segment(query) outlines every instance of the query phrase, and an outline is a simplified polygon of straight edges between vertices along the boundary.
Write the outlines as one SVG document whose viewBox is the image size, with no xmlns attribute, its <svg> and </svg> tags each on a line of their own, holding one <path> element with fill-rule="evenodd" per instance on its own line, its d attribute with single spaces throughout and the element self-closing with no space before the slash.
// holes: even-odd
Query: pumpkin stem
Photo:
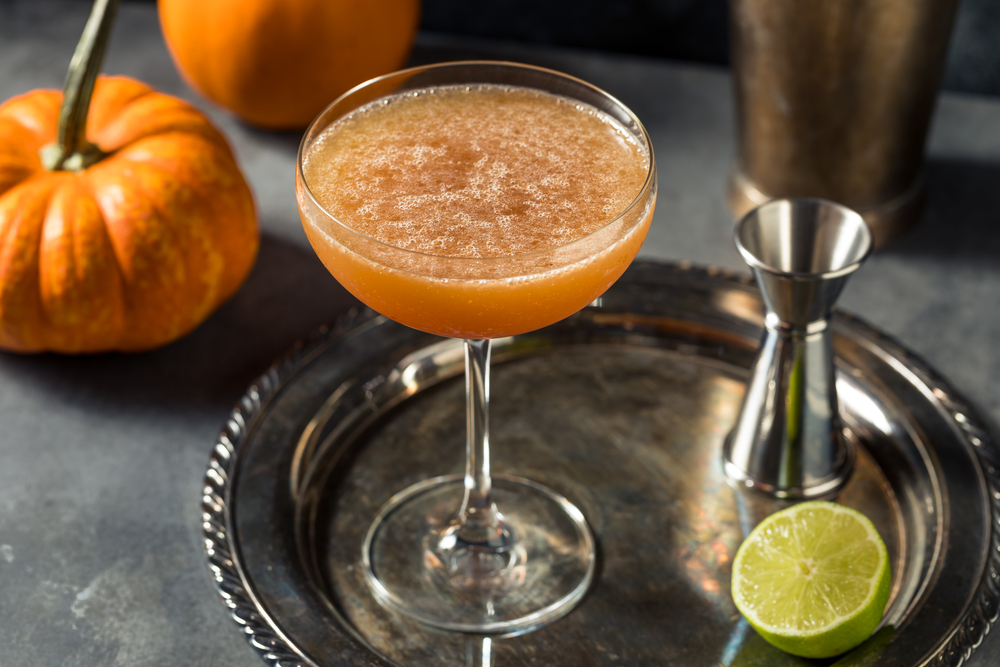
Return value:
<svg viewBox="0 0 1000 667">
<path fill-rule="evenodd" d="M 95 0 L 92 11 L 71 61 L 64 86 L 64 98 L 60 112 L 57 142 L 42 148 L 39 152 L 44 166 L 49 171 L 81 171 L 104 157 L 104 153 L 96 146 L 86 140 L 86 124 L 91 98 L 110 35 L 120 0 Z"/>
</svg>

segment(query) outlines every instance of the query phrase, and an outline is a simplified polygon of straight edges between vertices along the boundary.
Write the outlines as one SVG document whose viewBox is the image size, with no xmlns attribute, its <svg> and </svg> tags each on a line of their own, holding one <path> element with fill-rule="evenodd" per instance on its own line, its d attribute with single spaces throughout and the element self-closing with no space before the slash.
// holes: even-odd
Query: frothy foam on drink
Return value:
<svg viewBox="0 0 1000 667">
<path fill-rule="evenodd" d="M 640 192 L 648 174 L 648 156 L 627 131 L 609 117 L 588 106 L 539 91 L 483 86 L 479 87 L 444 87 L 407 93 L 374 102 L 329 126 L 310 148 L 303 163 L 304 176 L 317 201 L 337 220 L 358 232 L 392 246 L 429 254 L 457 257 L 510 257 L 562 245 L 595 231 L 622 213 Z"/>
</svg>

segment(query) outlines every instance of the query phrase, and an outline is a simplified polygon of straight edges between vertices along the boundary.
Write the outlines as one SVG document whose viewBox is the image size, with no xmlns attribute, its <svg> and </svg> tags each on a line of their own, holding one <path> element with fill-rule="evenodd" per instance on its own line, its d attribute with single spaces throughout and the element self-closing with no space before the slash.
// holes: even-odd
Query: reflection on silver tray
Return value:
<svg viewBox="0 0 1000 667">
<path fill-rule="evenodd" d="M 602 304 L 541 331 L 495 342 L 493 392 L 494 471 L 521 474 L 559 491 L 584 511 L 600 543 L 596 584 L 578 609 L 551 626 L 516 638 L 473 637 L 430 630 L 379 607 L 368 592 L 359 563 L 363 536 L 376 512 L 392 493 L 430 476 L 460 472 L 464 447 L 461 345 L 399 326 L 370 312 L 351 315 L 274 366 L 249 389 L 220 435 L 204 482 L 204 535 L 211 570 L 234 619 L 266 662 L 276 665 L 769 665 L 831 664 L 795 658 L 770 647 L 738 616 L 729 594 L 730 561 L 743 537 L 757 522 L 783 504 L 725 484 L 719 451 L 736 413 L 762 328 L 759 293 L 747 280 L 715 272 L 638 261 L 602 299 Z M 836 665 L 960 665 L 977 648 L 1000 610 L 997 522 L 1000 518 L 996 446 L 981 420 L 941 377 L 893 341 L 854 318 L 838 314 L 833 327 L 843 417 L 859 447 L 856 472 L 837 499 L 871 516 L 886 542 L 892 559 L 893 590 L 883 629 Z"/>
</svg>

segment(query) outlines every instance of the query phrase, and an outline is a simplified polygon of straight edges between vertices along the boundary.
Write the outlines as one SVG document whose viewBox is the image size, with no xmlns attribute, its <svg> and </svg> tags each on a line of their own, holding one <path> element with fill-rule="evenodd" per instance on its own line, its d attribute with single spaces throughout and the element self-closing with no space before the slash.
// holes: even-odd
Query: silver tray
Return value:
<svg viewBox="0 0 1000 667">
<path fill-rule="evenodd" d="M 283 666 L 586 665 L 827 665 L 835 662 L 797 659 L 768 646 L 739 616 L 729 594 L 730 561 L 746 532 L 781 503 L 726 485 L 719 450 L 737 411 L 762 329 L 760 295 L 748 279 L 713 271 L 638 261 L 602 299 L 602 304 L 538 332 L 495 341 L 492 386 L 493 470 L 537 479 L 581 507 L 599 540 L 597 582 L 577 610 L 547 628 L 514 638 L 474 637 L 430 630 L 379 607 L 368 593 L 360 565 L 361 543 L 372 518 L 390 495 L 424 478 L 461 471 L 465 449 L 461 343 L 416 332 L 368 311 L 351 315 L 290 353 L 251 386 L 219 435 L 205 479 L 203 529 L 209 565 L 232 616 L 266 663 Z M 882 630 L 836 665 L 960 665 L 978 647 L 1000 611 L 1000 481 L 995 441 L 974 411 L 942 378 L 898 344 L 859 320 L 839 313 L 833 324 L 843 419 L 860 446 L 855 474 L 838 499 L 873 518 L 892 557 L 893 592 Z"/>
</svg>

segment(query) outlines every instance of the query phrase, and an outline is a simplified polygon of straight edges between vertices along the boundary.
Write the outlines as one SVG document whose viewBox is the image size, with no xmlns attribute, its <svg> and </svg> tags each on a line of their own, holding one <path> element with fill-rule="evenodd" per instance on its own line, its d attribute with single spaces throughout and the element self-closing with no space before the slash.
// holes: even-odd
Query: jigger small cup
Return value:
<svg viewBox="0 0 1000 667">
<path fill-rule="evenodd" d="M 851 443 L 845 439 L 839 413 L 829 319 L 834 304 L 850 274 L 857 270 L 872 248 L 872 233 L 860 215 L 845 207 L 822 199 L 798 198 L 772 201 L 751 211 L 737 224 L 734 235 L 738 250 L 753 271 L 762 292 L 766 313 L 764 334 L 737 420 L 726 440 L 723 453 L 726 475 L 732 480 L 780 498 L 816 498 L 832 496 L 847 482 L 855 459 Z"/>
</svg>

